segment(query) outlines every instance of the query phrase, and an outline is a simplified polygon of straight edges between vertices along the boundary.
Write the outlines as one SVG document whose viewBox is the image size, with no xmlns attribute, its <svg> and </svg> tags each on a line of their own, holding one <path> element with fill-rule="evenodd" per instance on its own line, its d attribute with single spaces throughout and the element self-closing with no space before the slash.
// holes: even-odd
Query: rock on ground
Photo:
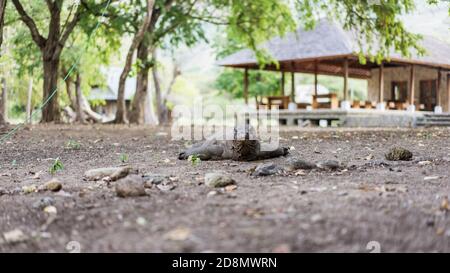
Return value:
<svg viewBox="0 0 450 273">
<path fill-rule="evenodd" d="M 211 173 L 207 173 L 205 176 L 205 185 L 212 187 L 218 188 L 219 187 L 225 187 L 236 183 L 234 179 L 228 174 L 224 172 L 215 172 Z"/>
<path fill-rule="evenodd" d="M 254 172 L 251 174 L 254 176 L 267 176 L 281 173 L 283 170 L 283 168 L 273 163 L 263 163 L 259 165 L 258 165 Z"/>
<path fill-rule="evenodd" d="M 316 164 L 315 163 L 304 160 L 294 157 L 290 158 L 287 161 L 286 169 L 290 171 L 299 170 L 299 169 L 304 170 L 308 170 L 316 168 Z"/>
<path fill-rule="evenodd" d="M 92 169 L 85 172 L 84 177 L 88 180 L 99 180 L 104 178 L 109 177 L 111 181 L 115 181 L 127 176 L 129 174 L 135 174 L 139 171 L 131 167 L 127 166 L 124 167 L 112 167 L 104 168 Z"/>
<path fill-rule="evenodd" d="M 46 190 L 56 192 L 60 191 L 62 189 L 62 185 L 60 181 L 58 179 L 54 178 L 55 179 L 52 179 L 46 183 L 44 185 L 44 190 Z"/>
<path fill-rule="evenodd" d="M 394 147 L 396 148 L 392 148 L 385 156 L 387 160 L 392 161 L 407 161 L 412 160 L 413 155 L 412 152 L 406 149 L 399 147 Z"/>
<path fill-rule="evenodd" d="M 124 197 L 122 198 L 131 197 L 145 196 L 146 194 L 145 188 L 144 186 L 144 182 L 141 176 L 135 175 L 130 175 L 118 181 L 116 187 L 116 192 L 119 197 Z"/>
</svg>

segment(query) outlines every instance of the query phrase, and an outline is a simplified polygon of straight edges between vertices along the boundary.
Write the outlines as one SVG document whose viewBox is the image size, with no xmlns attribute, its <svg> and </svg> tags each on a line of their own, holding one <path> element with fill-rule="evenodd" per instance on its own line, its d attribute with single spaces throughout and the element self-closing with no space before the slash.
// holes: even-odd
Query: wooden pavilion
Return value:
<svg viewBox="0 0 450 273">
<path fill-rule="evenodd" d="M 385 110 L 409 110 L 413 112 L 417 110 L 440 113 L 445 112 L 450 112 L 450 45 L 446 43 L 430 37 L 426 37 L 419 43 L 426 49 L 426 53 L 423 57 L 413 53 L 411 58 L 406 58 L 395 52 L 391 52 L 389 59 L 384 61 L 380 64 L 368 62 L 364 64 L 360 64 L 358 55 L 359 49 L 358 41 L 354 32 L 344 30 L 339 24 L 322 18 L 314 29 L 308 31 L 301 28 L 283 37 L 276 37 L 262 45 L 278 62 L 280 66 L 266 65 L 263 69 L 280 73 L 281 90 L 274 90 L 274 96 L 268 97 L 268 101 L 264 103 L 257 101 L 257 106 L 276 105 L 285 110 L 293 110 L 306 108 L 315 110 L 320 108 L 337 109 L 348 111 L 357 108 Z M 252 50 L 242 50 L 221 60 L 219 66 L 244 69 L 244 102 L 249 103 L 248 90 L 249 86 L 248 73 L 250 69 L 261 69 Z M 314 74 L 315 84 L 315 92 L 312 105 L 303 105 L 295 102 L 295 73 L 307 73 Z M 341 101 L 337 101 L 336 94 L 322 95 L 317 94 L 318 75 L 342 76 L 344 80 L 342 90 Z M 348 78 L 354 78 L 367 80 L 368 86 L 368 100 L 363 102 L 352 100 L 349 94 Z M 285 88 L 286 73 L 290 73 L 291 81 L 291 91 L 288 95 Z"/>
</svg>

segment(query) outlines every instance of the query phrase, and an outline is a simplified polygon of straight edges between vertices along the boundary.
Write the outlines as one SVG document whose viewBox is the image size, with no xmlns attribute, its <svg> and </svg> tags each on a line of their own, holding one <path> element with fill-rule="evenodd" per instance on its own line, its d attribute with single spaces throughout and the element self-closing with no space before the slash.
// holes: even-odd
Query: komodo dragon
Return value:
<svg viewBox="0 0 450 273">
<path fill-rule="evenodd" d="M 223 137 L 223 131 L 213 135 L 205 141 L 197 143 L 192 146 L 183 152 L 180 153 L 178 159 L 183 160 L 187 159 L 191 156 L 196 156 L 202 160 L 225 160 L 229 159 L 237 161 L 250 161 L 266 159 L 288 155 L 290 149 L 286 147 L 280 147 L 272 148 L 269 144 L 261 142 L 254 137 L 255 133 L 252 127 L 246 130 L 243 126 L 241 129 L 234 128 L 234 140 L 219 140 L 222 135 Z"/>
</svg>

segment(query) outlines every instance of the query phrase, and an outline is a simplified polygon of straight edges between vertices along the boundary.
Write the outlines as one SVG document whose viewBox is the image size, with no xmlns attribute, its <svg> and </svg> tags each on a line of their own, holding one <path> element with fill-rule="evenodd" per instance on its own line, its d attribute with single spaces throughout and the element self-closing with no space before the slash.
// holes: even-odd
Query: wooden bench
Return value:
<svg viewBox="0 0 450 273">
<path fill-rule="evenodd" d="M 388 101 L 387 103 L 388 109 L 393 110 L 406 110 L 409 104 L 408 102 L 398 101 Z"/>
<path fill-rule="evenodd" d="M 331 93 L 332 94 L 313 95 L 313 104 L 312 102 L 313 109 L 335 109 L 339 108 L 339 101 L 337 97 L 337 94 Z"/>
</svg>

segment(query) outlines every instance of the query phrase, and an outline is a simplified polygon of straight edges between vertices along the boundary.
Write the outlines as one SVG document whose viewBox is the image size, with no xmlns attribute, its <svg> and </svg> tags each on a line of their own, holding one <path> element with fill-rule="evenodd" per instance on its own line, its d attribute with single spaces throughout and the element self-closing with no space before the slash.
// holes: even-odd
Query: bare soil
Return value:
<svg viewBox="0 0 450 273">
<path fill-rule="evenodd" d="M 22 129 L 9 141 L 0 145 L 0 252 L 67 252 L 71 241 L 79 242 L 82 252 L 318 252 L 369 252 L 366 246 L 379 243 L 381 252 L 450 252 L 450 219 L 445 199 L 450 193 L 450 129 L 290 129 L 282 132 L 282 145 L 295 147 L 289 155 L 312 161 L 332 159 L 347 164 L 347 169 L 338 171 L 324 171 L 316 170 L 256 178 L 250 176 L 248 171 L 262 162 L 203 161 L 194 166 L 191 162 L 177 160 L 177 156 L 187 143 L 170 141 L 169 128 L 134 127 L 110 125 L 80 126 L 45 126 L 41 125 Z M 138 168 L 143 172 L 170 174 L 177 188 L 167 191 L 151 188 L 148 196 L 124 198 L 117 197 L 113 183 L 84 181 L 83 172 L 93 168 L 123 165 L 121 153 L 128 155 L 128 164 Z M 227 170 L 237 182 L 237 189 L 219 190 L 215 196 L 203 182 L 204 174 L 218 170 Z M 389 149 L 397 146 L 407 148 L 414 153 L 413 161 L 397 162 L 386 161 L 383 156 Z M 58 193 L 42 191 L 25 194 L 21 188 L 31 185 L 42 185 L 53 178 L 60 179 L 64 189 Z M 46 226 L 50 214 L 32 206 L 42 197 L 52 197 L 57 211 L 57 218 Z M 19 228 L 28 237 L 21 242 L 6 242 L 2 234 Z M 64 169 L 51 176 L 48 170 L 56 157 L 64 164 Z M 81 144 L 79 148 L 66 148 L 69 139 Z M 264 161 L 282 164 L 288 159 L 283 157 Z"/>
</svg>

